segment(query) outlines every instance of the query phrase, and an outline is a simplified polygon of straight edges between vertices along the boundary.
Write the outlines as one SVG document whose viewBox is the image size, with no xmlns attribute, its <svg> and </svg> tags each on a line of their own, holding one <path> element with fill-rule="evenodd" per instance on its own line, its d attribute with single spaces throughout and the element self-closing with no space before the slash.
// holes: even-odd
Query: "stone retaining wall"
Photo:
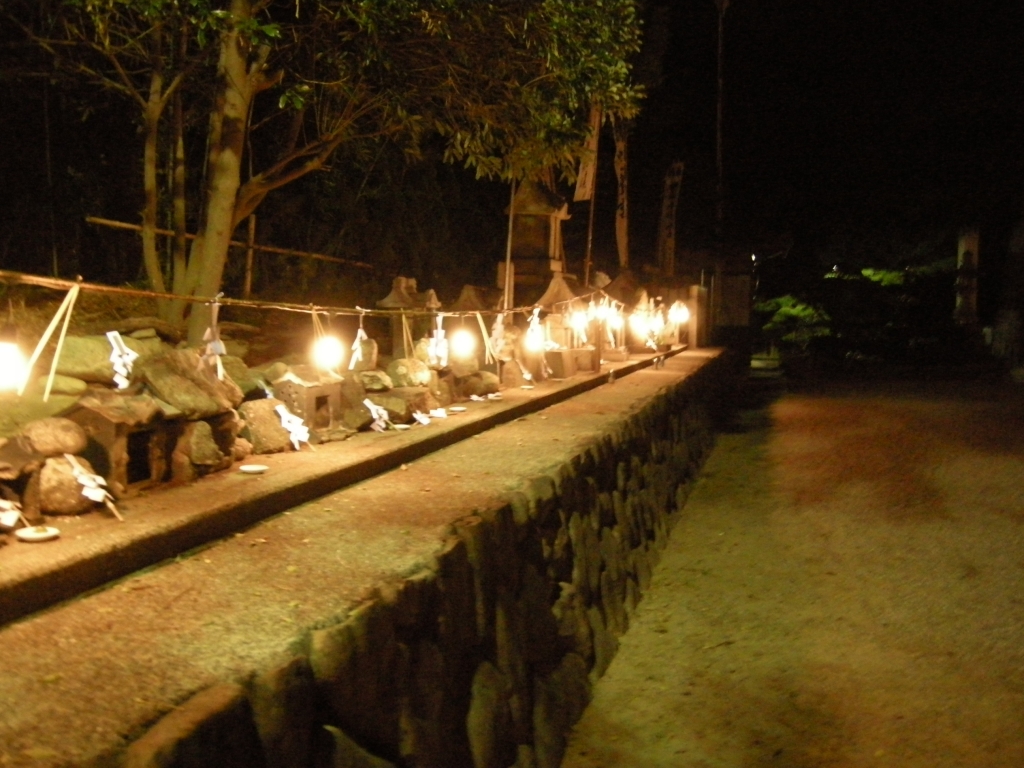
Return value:
<svg viewBox="0 0 1024 768">
<path fill-rule="evenodd" d="M 226 683 L 204 690 L 167 715 L 128 748 L 122 764 L 133 768 L 202 767 L 415 766 L 425 768 L 557 768 L 563 756 L 567 734 L 589 701 L 592 686 L 608 667 L 690 489 L 690 485 L 713 442 L 711 413 L 731 373 L 726 358 L 711 356 L 703 367 L 640 402 L 607 433 L 565 461 L 556 473 L 532 478 L 503 507 L 483 510 L 456 522 L 431 566 L 382 589 L 339 623 L 312 630 L 296 641 L 292 660 L 277 668 L 255 672 L 246 684 Z"/>
</svg>

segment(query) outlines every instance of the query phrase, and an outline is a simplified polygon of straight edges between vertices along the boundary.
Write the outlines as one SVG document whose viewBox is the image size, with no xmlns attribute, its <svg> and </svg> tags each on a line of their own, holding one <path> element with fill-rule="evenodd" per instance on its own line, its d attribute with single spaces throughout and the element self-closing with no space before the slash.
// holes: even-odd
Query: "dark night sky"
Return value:
<svg viewBox="0 0 1024 768">
<path fill-rule="evenodd" d="M 798 248 L 823 250 L 844 237 L 853 252 L 879 237 L 913 239 L 920 232 L 980 223 L 990 251 L 1003 249 L 1007 224 L 1018 211 L 1024 184 L 1024 16 L 1015 2 L 944 2 L 936 0 L 733 0 L 725 18 L 725 159 L 727 190 L 726 239 L 740 248 L 765 249 L 782 233 L 792 233 Z M 651 93 L 637 126 L 632 149 L 637 247 L 652 246 L 662 175 L 670 160 L 683 159 L 687 165 L 680 215 L 681 245 L 695 247 L 709 244 L 714 201 L 714 126 L 717 11 L 713 0 L 681 0 L 671 4 L 671 36 L 662 85 Z M 851 230 L 865 235 L 860 247 L 848 234 Z"/>
</svg>

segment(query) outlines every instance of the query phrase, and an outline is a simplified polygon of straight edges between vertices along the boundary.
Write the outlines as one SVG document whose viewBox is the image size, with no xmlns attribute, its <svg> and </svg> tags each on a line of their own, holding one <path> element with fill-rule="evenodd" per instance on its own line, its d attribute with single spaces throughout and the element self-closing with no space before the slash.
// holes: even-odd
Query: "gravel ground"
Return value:
<svg viewBox="0 0 1024 768">
<path fill-rule="evenodd" d="M 799 768 L 898 766 L 902 768 L 1013 768 L 1024 763 L 1024 387 L 978 383 L 824 385 L 786 393 L 763 409 L 739 412 L 734 428 L 721 436 L 614 661 L 572 737 L 564 767 L 735 768 L 766 765 Z"/>
</svg>

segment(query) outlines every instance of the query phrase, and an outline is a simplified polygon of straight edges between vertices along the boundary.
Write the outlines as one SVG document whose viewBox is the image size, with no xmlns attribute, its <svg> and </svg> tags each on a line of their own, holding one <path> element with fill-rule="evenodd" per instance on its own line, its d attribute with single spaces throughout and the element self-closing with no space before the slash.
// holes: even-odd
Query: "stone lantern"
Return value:
<svg viewBox="0 0 1024 768">
<path fill-rule="evenodd" d="M 569 218 L 568 205 L 562 198 L 542 183 L 524 180 L 517 190 L 513 202 L 512 229 L 512 249 L 513 283 L 514 287 L 523 287 L 537 295 L 548 285 L 554 274 L 565 273 L 564 247 L 562 239 L 561 222 Z M 499 263 L 497 285 L 503 288 L 505 283 L 505 262 Z"/>
<path fill-rule="evenodd" d="M 441 304 L 434 290 L 430 289 L 423 292 L 418 291 L 416 278 L 399 277 L 394 278 L 391 291 L 385 298 L 378 301 L 377 306 L 383 309 L 425 309 L 435 311 L 441 309 Z M 391 319 L 392 356 L 396 359 L 414 357 L 415 349 L 406 349 L 403 330 L 402 317 L 396 314 Z M 412 332 L 414 345 L 418 335 L 413 327 Z"/>
</svg>

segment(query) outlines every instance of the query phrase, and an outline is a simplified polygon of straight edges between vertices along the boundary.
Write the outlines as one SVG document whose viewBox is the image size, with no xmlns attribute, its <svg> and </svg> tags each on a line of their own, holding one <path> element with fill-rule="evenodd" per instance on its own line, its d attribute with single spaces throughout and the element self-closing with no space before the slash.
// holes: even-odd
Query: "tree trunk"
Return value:
<svg viewBox="0 0 1024 768">
<path fill-rule="evenodd" d="M 158 148 L 159 124 L 165 103 L 163 99 L 163 65 L 161 45 L 162 31 L 158 25 L 153 32 L 152 52 L 153 66 L 147 102 L 144 111 L 145 138 L 144 143 L 144 205 L 142 213 L 142 228 L 143 262 L 150 285 L 154 291 L 162 293 L 167 292 L 157 245 L 158 208 L 159 204 L 158 173 L 159 153 Z M 162 305 L 158 311 L 162 318 L 167 308 Z"/>
<path fill-rule="evenodd" d="M 172 246 L 171 267 L 172 293 L 180 296 L 186 293 L 187 266 L 188 262 L 186 188 L 186 161 L 184 143 L 184 119 L 182 99 L 180 91 L 174 94 L 173 112 L 172 157 L 172 228 L 174 233 Z M 184 318 L 185 302 L 177 299 L 170 302 L 165 319 L 177 325 L 182 325 Z"/>
<path fill-rule="evenodd" d="M 207 185 L 202 226 L 194 243 L 188 269 L 189 274 L 188 287 L 194 296 L 212 299 L 221 290 L 223 275 L 235 222 L 235 210 L 242 169 L 242 158 L 252 98 L 260 90 L 261 71 L 269 51 L 261 51 L 248 66 L 248 45 L 238 30 L 251 16 L 251 0 L 232 0 L 230 8 L 233 25 L 221 38 L 218 68 L 219 92 L 213 108 L 209 153 L 207 160 Z M 194 303 L 189 316 L 188 339 L 190 345 L 199 346 L 210 323 L 210 305 Z"/>
</svg>

